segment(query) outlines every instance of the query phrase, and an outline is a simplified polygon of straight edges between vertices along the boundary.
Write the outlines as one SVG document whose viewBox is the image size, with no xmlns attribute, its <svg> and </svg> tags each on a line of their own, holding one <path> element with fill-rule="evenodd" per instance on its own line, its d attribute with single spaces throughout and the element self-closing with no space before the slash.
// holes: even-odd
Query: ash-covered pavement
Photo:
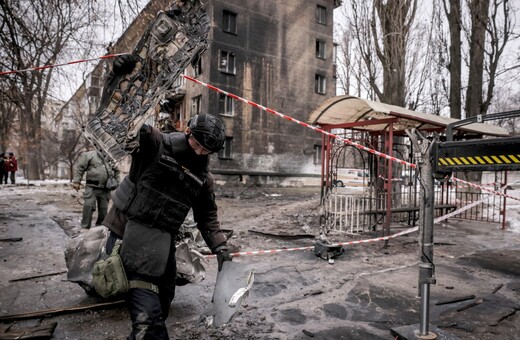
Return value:
<svg viewBox="0 0 520 340">
<path fill-rule="evenodd" d="M 238 257 L 233 260 L 254 264 L 256 269 L 254 285 L 243 309 L 230 325 L 219 329 L 208 329 L 197 320 L 211 299 L 216 275 L 216 263 L 209 259 L 206 278 L 201 284 L 178 287 L 167 324 L 172 339 L 394 339 L 390 329 L 405 325 L 418 324 L 420 320 L 420 300 L 417 296 L 418 262 L 417 232 L 391 240 L 387 249 L 380 242 L 347 247 L 344 254 L 332 264 L 315 256 L 312 251 L 297 251 Z M 125 339 L 131 326 L 126 310 L 121 304 L 111 308 L 65 311 L 73 307 L 104 302 L 87 296 L 79 286 L 66 281 L 64 251 L 67 244 L 79 231 L 79 221 L 81 213 L 80 196 L 65 183 L 57 182 L 40 186 L 10 185 L 0 187 L 0 239 L 12 239 L 0 242 L 0 318 L 52 309 L 64 309 L 63 313 L 45 317 L 39 316 L 21 320 L 0 322 L 0 335 L 6 330 L 15 331 L 57 322 L 52 339 Z M 437 284 L 431 286 L 430 323 L 452 336 L 462 339 L 519 339 L 520 330 L 520 233 L 501 229 L 495 224 L 451 220 L 435 226 L 434 264 Z M 277 249 L 311 246 L 313 239 L 284 240 L 251 233 L 252 229 L 271 233 L 318 234 L 319 189 L 236 188 L 219 190 L 218 204 L 223 228 L 235 230 L 230 242 L 240 251 Z M 331 242 L 341 242 L 378 236 L 379 235 L 330 235 Z M 454 303 L 435 304 L 469 296 L 474 298 Z M 508 210 L 508 216 L 516 221 L 519 213 Z"/>
</svg>

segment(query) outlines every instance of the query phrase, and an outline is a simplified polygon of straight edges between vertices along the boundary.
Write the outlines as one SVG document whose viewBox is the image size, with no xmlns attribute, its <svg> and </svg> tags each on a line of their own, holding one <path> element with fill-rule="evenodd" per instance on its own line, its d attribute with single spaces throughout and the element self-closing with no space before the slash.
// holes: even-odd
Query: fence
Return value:
<svg viewBox="0 0 520 340">
<path fill-rule="evenodd" d="M 326 229 L 351 233 L 358 233 L 376 230 L 378 225 L 382 225 L 388 208 L 385 192 L 375 195 L 370 193 L 370 188 L 365 188 L 362 192 L 354 191 L 350 188 L 333 188 L 325 198 L 324 203 L 325 225 Z M 468 188 L 455 187 L 451 182 L 442 183 L 436 182 L 435 191 L 434 213 L 436 218 L 478 201 L 483 201 L 473 207 L 451 217 L 470 220 L 483 221 L 494 223 L 503 223 L 504 197 L 472 191 Z M 392 194 L 391 205 L 391 223 L 415 225 L 419 218 L 419 189 L 408 185 L 402 185 Z"/>
</svg>

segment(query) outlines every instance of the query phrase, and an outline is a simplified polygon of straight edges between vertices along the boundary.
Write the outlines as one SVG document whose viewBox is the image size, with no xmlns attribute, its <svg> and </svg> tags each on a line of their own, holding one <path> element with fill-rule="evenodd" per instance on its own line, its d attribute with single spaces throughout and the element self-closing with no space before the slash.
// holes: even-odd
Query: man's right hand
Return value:
<svg viewBox="0 0 520 340">
<path fill-rule="evenodd" d="M 218 271 L 221 271 L 222 269 L 223 263 L 226 261 L 232 261 L 232 257 L 227 247 L 222 247 L 222 249 L 218 250 L 217 253 Z"/>
<path fill-rule="evenodd" d="M 79 191 L 81 187 L 81 184 L 79 183 L 72 183 L 72 187 L 77 191 Z"/>
<path fill-rule="evenodd" d="M 133 55 L 129 54 L 119 56 L 114 60 L 113 65 L 113 73 L 118 76 L 127 74 L 132 72 L 132 71 L 136 64 L 136 59 Z"/>
</svg>

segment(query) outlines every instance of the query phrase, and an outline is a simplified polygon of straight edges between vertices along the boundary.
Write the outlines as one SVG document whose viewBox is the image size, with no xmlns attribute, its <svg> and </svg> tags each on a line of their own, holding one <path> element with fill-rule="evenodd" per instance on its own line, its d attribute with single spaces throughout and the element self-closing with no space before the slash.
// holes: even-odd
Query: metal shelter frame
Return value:
<svg viewBox="0 0 520 340">
<path fill-rule="evenodd" d="M 385 150 L 375 150 L 377 143 L 373 143 L 372 148 L 377 152 L 381 152 L 393 158 L 394 136 L 402 136 L 407 139 L 406 130 L 415 129 L 422 132 L 429 133 L 434 132 L 443 133 L 448 126 L 454 126 L 458 120 L 410 110 L 400 107 L 362 99 L 347 95 L 329 98 L 311 113 L 308 120 L 309 124 L 318 125 L 324 130 L 333 135 L 322 135 L 321 180 L 321 191 L 322 203 L 325 196 L 333 188 L 332 155 L 334 138 L 333 129 L 349 129 L 355 131 L 364 131 L 375 140 L 379 139 Z M 504 137 L 509 135 L 507 130 L 493 125 L 481 123 L 473 123 L 455 128 L 452 135 L 456 138 L 480 138 L 484 136 Z M 375 181 L 374 176 L 384 176 L 387 184 L 385 201 L 386 210 L 384 218 L 383 235 L 390 235 L 390 225 L 392 218 L 392 199 L 393 165 L 394 161 L 385 158 L 384 174 L 371 172 L 370 186 L 374 185 Z"/>
</svg>

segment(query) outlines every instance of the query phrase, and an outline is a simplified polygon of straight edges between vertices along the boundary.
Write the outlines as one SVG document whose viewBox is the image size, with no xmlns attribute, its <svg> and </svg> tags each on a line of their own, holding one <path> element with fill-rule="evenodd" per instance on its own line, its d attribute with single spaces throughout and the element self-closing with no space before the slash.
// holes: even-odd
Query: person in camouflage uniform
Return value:
<svg viewBox="0 0 520 340">
<path fill-rule="evenodd" d="M 120 173 L 117 167 L 107 164 L 98 153 L 96 150 L 84 152 L 81 156 L 75 167 L 74 176 L 72 183 L 73 188 L 78 192 L 81 187 L 81 180 L 86 172 L 86 180 L 83 195 L 84 200 L 81 227 L 89 230 L 92 224 L 92 219 L 94 211 L 98 210 L 97 219 L 94 225 L 101 225 L 107 213 L 112 188 L 107 188 L 107 182 L 110 177 L 115 179 L 119 184 L 119 177 Z"/>
</svg>

